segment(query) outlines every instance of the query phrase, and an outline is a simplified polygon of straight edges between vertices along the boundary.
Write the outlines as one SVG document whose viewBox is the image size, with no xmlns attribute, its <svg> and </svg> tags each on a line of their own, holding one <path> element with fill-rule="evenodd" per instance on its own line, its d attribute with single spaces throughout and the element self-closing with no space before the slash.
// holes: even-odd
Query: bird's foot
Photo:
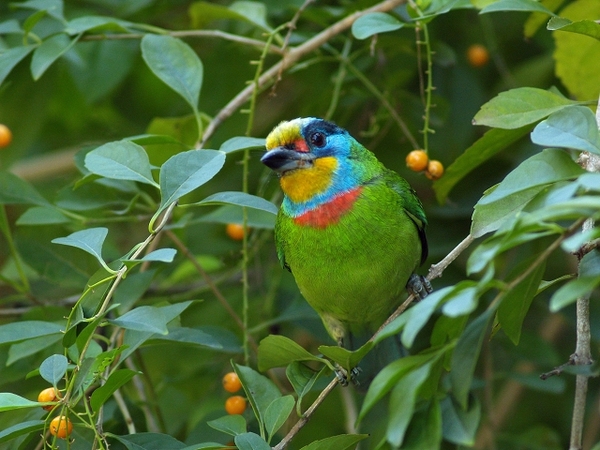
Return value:
<svg viewBox="0 0 600 450">
<path fill-rule="evenodd" d="M 406 286 L 407 291 L 415 296 L 417 300 L 423 300 L 427 295 L 433 291 L 433 289 L 430 282 L 423 276 L 415 274 L 412 274 L 409 279 Z"/>
<path fill-rule="evenodd" d="M 357 380 L 361 370 L 357 367 L 355 367 L 349 372 L 345 369 L 338 365 L 336 365 L 336 369 L 334 371 L 336 377 L 338 381 L 341 386 L 348 386 L 350 380 L 353 385 L 357 386 L 361 383 Z"/>
</svg>

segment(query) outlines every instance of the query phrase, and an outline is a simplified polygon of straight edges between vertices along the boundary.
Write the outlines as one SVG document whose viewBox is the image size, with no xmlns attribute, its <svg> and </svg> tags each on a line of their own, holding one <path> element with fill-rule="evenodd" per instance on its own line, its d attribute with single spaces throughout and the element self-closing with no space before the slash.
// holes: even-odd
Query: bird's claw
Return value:
<svg viewBox="0 0 600 450">
<path fill-rule="evenodd" d="M 336 377 L 338 381 L 341 386 L 348 386 L 350 380 L 353 385 L 357 386 L 361 383 L 358 381 L 358 377 L 361 371 L 360 368 L 356 367 L 352 368 L 348 374 L 347 370 L 338 365 L 334 371 Z"/>
<path fill-rule="evenodd" d="M 417 300 L 423 300 L 427 295 L 433 291 L 431 284 L 428 279 L 420 275 L 412 274 L 409 278 L 406 287 L 407 291 L 415 296 Z"/>
</svg>

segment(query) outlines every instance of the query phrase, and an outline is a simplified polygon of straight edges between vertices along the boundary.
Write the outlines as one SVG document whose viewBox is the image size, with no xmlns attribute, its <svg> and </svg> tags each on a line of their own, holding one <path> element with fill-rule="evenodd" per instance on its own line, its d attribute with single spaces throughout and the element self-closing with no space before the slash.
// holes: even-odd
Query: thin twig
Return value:
<svg viewBox="0 0 600 450">
<path fill-rule="evenodd" d="M 315 50 L 327 42 L 335 36 L 346 30 L 360 17 L 368 13 L 388 11 L 396 7 L 405 2 L 405 0 L 386 0 L 365 10 L 356 12 L 337 22 L 312 38 L 300 45 L 289 50 L 283 59 L 264 72 L 262 76 L 258 79 L 257 88 L 262 88 L 276 77 L 280 71 L 284 71 L 293 65 L 305 55 Z M 224 106 L 212 120 L 205 129 L 200 148 L 204 146 L 207 141 L 221 124 L 238 110 L 245 103 L 251 98 L 253 92 L 256 87 L 255 85 L 249 85 L 241 91 L 228 103 Z"/>
</svg>

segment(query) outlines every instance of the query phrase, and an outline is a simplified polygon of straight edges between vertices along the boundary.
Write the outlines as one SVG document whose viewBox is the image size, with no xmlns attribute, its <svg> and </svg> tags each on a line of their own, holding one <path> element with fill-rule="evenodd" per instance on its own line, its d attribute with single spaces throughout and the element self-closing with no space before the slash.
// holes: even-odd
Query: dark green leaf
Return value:
<svg viewBox="0 0 600 450">
<path fill-rule="evenodd" d="M 54 239 L 50 242 L 57 244 L 65 245 L 81 249 L 94 256 L 105 269 L 109 272 L 114 272 L 106 263 L 103 259 L 101 254 L 104 241 L 108 233 L 108 229 L 103 227 L 98 227 L 74 232 L 68 236 Z"/>
<path fill-rule="evenodd" d="M 574 105 L 566 107 L 552 114 L 545 120 L 539 123 L 535 128 L 531 134 L 531 139 L 534 143 L 544 146 L 570 148 L 595 153 L 600 155 L 600 132 L 593 112 L 587 107 Z"/>
<path fill-rule="evenodd" d="M 346 434 L 342 435 L 337 435 L 315 441 L 301 448 L 300 450 L 346 450 L 355 447 L 357 443 L 369 437 L 367 434 Z"/>
<path fill-rule="evenodd" d="M 351 31 L 355 38 L 360 39 L 365 39 L 376 34 L 393 31 L 401 28 L 404 24 L 389 14 L 381 12 L 373 12 L 360 16 L 352 25 Z"/>
<path fill-rule="evenodd" d="M 158 213 L 162 212 L 167 206 L 196 189 L 208 181 L 219 172 L 225 161 L 225 153 L 213 150 L 192 150 L 186 152 L 178 153 L 165 162 L 161 168 L 160 172 L 161 204 Z"/>
<path fill-rule="evenodd" d="M 159 433 L 143 432 L 139 432 L 135 434 L 120 436 L 110 434 L 111 437 L 117 440 L 129 450 L 183 450 L 186 446 L 186 445 L 169 435 Z"/>
<path fill-rule="evenodd" d="M 403 444 L 403 450 L 421 450 L 425 448 L 436 449 L 441 447 L 442 435 L 442 417 L 441 408 L 438 400 L 434 399 L 427 409 L 420 409 L 415 412 Z"/>
<path fill-rule="evenodd" d="M 130 141 L 118 141 L 108 143 L 89 152 L 85 157 L 85 167 L 91 172 L 100 176 L 112 179 L 127 180 L 136 181 L 158 187 L 158 184 L 154 180 L 151 172 L 151 168 L 148 157 L 144 149 L 140 146 Z"/>
<path fill-rule="evenodd" d="M 32 204 L 40 206 L 51 206 L 49 202 L 38 193 L 33 186 L 10 172 L 0 171 L 0 204 Z M 0 58 L 0 67 L 2 67 L 1 60 Z"/>
<path fill-rule="evenodd" d="M 455 288 L 453 287 L 446 287 L 435 291 L 430 294 L 424 299 L 403 313 L 402 316 L 406 316 L 406 324 L 401 339 L 403 345 L 408 348 L 411 348 L 418 333 L 426 324 L 430 318 L 447 295 L 451 294 Z"/>
<path fill-rule="evenodd" d="M 199 328 L 175 327 L 169 328 L 169 333 L 166 335 L 160 335 L 152 336 L 152 339 L 159 339 L 164 341 L 168 341 L 186 343 L 201 346 L 213 350 L 229 353 L 237 353 L 241 352 L 241 345 L 237 336 L 227 329 L 210 326 L 197 327 Z"/>
<path fill-rule="evenodd" d="M 132 379 L 138 372 L 128 369 L 121 369 L 113 372 L 103 385 L 102 385 L 93 392 L 90 399 L 90 406 L 94 412 L 98 412 L 102 405 L 112 396 L 114 392 Z"/>
<path fill-rule="evenodd" d="M 325 346 L 323 345 L 319 346 L 319 350 L 323 355 L 332 360 L 348 371 L 349 371 L 357 367 L 359 363 L 374 346 L 374 342 L 368 342 L 356 350 L 352 351 L 338 346 Z"/>
<path fill-rule="evenodd" d="M 272 450 L 270 446 L 258 435 L 252 432 L 248 432 L 235 436 L 234 440 L 235 444 L 239 450 Z"/>
<path fill-rule="evenodd" d="M 39 407 L 41 403 L 32 401 L 12 393 L 0 393 L 0 412 L 8 411 L 13 410 L 25 408 Z"/>
<path fill-rule="evenodd" d="M 468 409 L 464 408 L 457 404 L 451 396 L 447 396 L 441 401 L 442 417 L 442 432 L 445 439 L 456 444 L 471 447 L 474 443 L 475 436 L 479 423 L 481 415 L 481 408 L 478 402 L 474 402 Z"/>
<path fill-rule="evenodd" d="M 301 404 L 302 400 L 307 393 L 311 391 L 315 383 L 322 374 L 323 376 L 323 372 L 329 369 L 325 366 L 319 371 L 315 371 L 299 361 L 295 361 L 286 366 L 286 375 L 298 397 L 297 404 L 297 410 L 299 417 L 301 414 Z"/>
<path fill-rule="evenodd" d="M 468 148 L 446 168 L 444 176 L 434 182 L 433 186 L 438 202 L 443 203 L 447 197 L 452 188 L 469 173 L 483 163 L 488 160 L 499 152 L 505 149 L 529 132 L 533 126 L 529 125 L 522 127 L 508 130 L 504 129 L 496 128 L 489 130 L 479 139 Z"/>
<path fill-rule="evenodd" d="M 485 125 L 498 128 L 515 129 L 534 123 L 565 107 L 577 103 L 553 92 L 536 88 L 524 87 L 509 90 L 501 93 L 488 102 L 484 104 L 474 118 L 473 123 L 477 125 Z"/>
<path fill-rule="evenodd" d="M 248 149 L 259 148 L 265 148 L 265 139 L 260 138 L 256 138 L 241 136 L 236 136 L 225 141 L 221 146 L 219 150 L 225 153 L 231 153 Z"/>
<path fill-rule="evenodd" d="M 467 327 L 459 339 L 453 353 L 451 363 L 450 379 L 453 393 L 461 405 L 466 408 L 468 397 L 470 391 L 475 367 L 489 323 L 495 311 L 492 309 L 488 309 L 471 323 Z"/>
<path fill-rule="evenodd" d="M 276 433 L 286 421 L 294 408 L 295 400 L 291 394 L 274 399 L 273 401 L 266 409 L 264 417 L 265 428 L 266 430 L 269 442 L 270 442 Z"/>
<path fill-rule="evenodd" d="M 324 359 L 313 355 L 295 342 L 290 339 L 280 335 L 270 335 L 261 340 L 258 351 L 258 367 L 261 372 L 274 367 L 283 367 L 295 361 L 317 361 L 323 363 L 327 362 Z"/>
<path fill-rule="evenodd" d="M 15 362 L 32 355 L 53 345 L 61 340 L 61 334 L 55 334 L 57 335 L 43 336 L 35 338 L 31 338 L 11 345 L 8 351 L 8 357 L 6 361 L 6 366 L 13 364 Z"/>
<path fill-rule="evenodd" d="M 165 35 L 146 34 L 141 42 L 142 56 L 144 60 L 153 73 L 183 98 L 192 108 L 196 114 L 199 98 L 203 77 L 203 65 L 195 52 L 185 43 L 179 39 Z"/>
<path fill-rule="evenodd" d="M 389 412 L 386 436 L 389 443 L 396 448 L 401 446 L 404 440 L 405 434 L 414 412 L 417 398 L 417 393 L 429 375 L 432 363 L 428 363 L 410 372 L 405 376 L 401 378 L 393 389 L 390 397 Z"/>
<path fill-rule="evenodd" d="M 23 435 L 26 435 L 37 431 L 41 432 L 44 428 L 45 424 L 45 420 L 33 420 L 22 422 L 0 431 L 0 444 L 11 440 Z"/>
<path fill-rule="evenodd" d="M 24 46 L 14 47 L 5 51 L 0 53 L 0 86 L 5 79 L 14 67 L 32 51 L 37 46 L 30 45 L 28 46 Z M 0 185 L 1 183 L 1 176 L 0 178 Z"/>
<path fill-rule="evenodd" d="M 226 434 L 234 436 L 241 434 L 246 433 L 247 429 L 247 424 L 245 418 L 241 415 L 236 414 L 232 415 L 228 415 L 215 420 L 208 421 L 207 424 L 211 427 Z"/>
<path fill-rule="evenodd" d="M 40 321 L 19 321 L 6 324 L 0 326 L 0 345 L 10 343 L 22 341 L 43 336 L 60 335 L 64 327 L 55 323 Z"/>
<path fill-rule="evenodd" d="M 223 192 L 219 192 L 208 197 L 207 197 L 195 205 L 213 205 L 228 204 L 260 210 L 276 215 L 279 209 L 272 203 L 260 197 L 243 192 L 227 191 Z"/>
<path fill-rule="evenodd" d="M 56 354 L 50 356 L 43 361 L 39 369 L 41 377 L 43 378 L 51 384 L 56 386 L 58 382 L 62 379 L 66 372 L 68 367 L 68 360 L 64 355 Z"/>
<path fill-rule="evenodd" d="M 49 67 L 61 56 L 65 53 L 76 43 L 77 39 L 69 39 L 66 34 L 61 33 L 53 36 L 43 41 L 41 45 L 34 51 L 31 63 L 31 72 L 34 80 L 38 80 Z"/>
<path fill-rule="evenodd" d="M 126 329 L 153 333 L 157 333 L 165 335 L 168 333 L 167 324 L 181 314 L 193 301 L 187 301 L 180 303 L 161 307 L 151 306 L 143 306 L 135 308 L 128 312 L 118 318 L 108 321 L 111 323 Z"/>
</svg>

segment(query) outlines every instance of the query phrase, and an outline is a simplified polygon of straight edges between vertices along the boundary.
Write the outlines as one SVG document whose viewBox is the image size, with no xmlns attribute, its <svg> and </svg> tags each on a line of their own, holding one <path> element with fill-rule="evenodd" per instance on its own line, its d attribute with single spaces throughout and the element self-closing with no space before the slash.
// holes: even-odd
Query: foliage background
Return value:
<svg viewBox="0 0 600 450">
<path fill-rule="evenodd" d="M 2 198 L 8 226 L 0 237 L 0 320 L 4 323 L 37 320 L 62 323 L 90 277 L 99 269 L 96 258 L 79 250 L 52 244 L 52 240 L 82 229 L 103 226 L 109 230 L 101 255 L 107 262 L 116 260 L 146 238 L 153 205 L 144 198 L 158 199 L 147 185 L 132 191 L 109 183 L 74 184 L 81 178 L 82 154 L 107 142 L 144 134 L 170 135 L 185 145 L 162 142 L 144 146 L 153 166 L 161 166 L 169 157 L 196 146 L 199 133 L 189 105 L 153 73 L 141 56 L 140 42 L 143 32 L 193 30 L 182 38 L 202 60 L 203 76 L 198 115 L 203 128 L 255 75 L 262 48 L 213 36 L 192 36 L 194 30 L 217 30 L 265 42 L 265 30 L 291 21 L 304 2 L 275 0 L 252 3 L 245 20 L 223 13 L 233 2 L 87 0 L 64 3 L 64 18 L 98 15 L 126 20 L 144 26 L 91 31 L 43 72 L 32 75 L 30 55 L 12 69 L 0 85 L 0 122 L 12 128 L 14 142 L 0 154 L 0 171 L 10 171 L 30 183 L 49 201 L 74 213 L 65 221 L 26 226 L 18 220 L 29 207 Z M 243 315 L 246 296 L 249 328 L 255 343 L 270 333 L 288 336 L 316 355 L 319 344 L 330 343 L 317 317 L 301 298 L 290 274 L 278 268 L 270 231 L 273 215 L 248 209 L 249 234 L 244 242 L 233 241 L 225 233 L 225 222 L 242 221 L 241 208 L 215 206 L 175 209 L 171 234 L 160 236 L 158 246 L 179 247 L 173 264 L 151 263 L 147 276 L 126 278 L 118 303 L 155 306 L 198 299 L 178 319 L 183 327 L 211 331 L 226 351 L 188 343 L 152 340 L 128 358 L 130 368 L 143 372 L 120 389 L 138 430 L 166 433 L 189 445 L 209 441 L 228 443 L 232 438 L 209 427 L 206 422 L 224 415 L 221 376 L 231 370 L 230 360 L 244 364 L 242 330 L 216 297 L 223 297 L 239 317 Z M 426 52 L 410 26 L 369 39 L 354 39 L 349 29 L 307 55 L 257 97 L 250 128 L 248 114 L 238 110 L 211 135 L 204 148 L 218 149 L 233 136 L 263 137 L 281 120 L 302 116 L 327 116 L 349 130 L 387 165 L 409 180 L 424 202 L 429 222 L 430 257 L 423 269 L 445 257 L 470 231 L 473 208 L 485 191 L 541 149 L 526 135 L 469 172 L 440 204 L 430 180 L 405 168 L 404 159 L 413 146 L 390 111 L 396 111 L 421 147 L 424 107 L 420 91 Z M 501 92 L 518 87 L 556 88 L 570 99 L 595 102 L 600 92 L 600 42 L 592 37 L 546 30 L 547 14 L 516 11 L 507 2 L 441 2 L 419 3 L 421 9 L 435 11 L 428 23 L 433 62 L 429 154 L 448 167 L 488 129 L 471 124 L 480 107 Z M 538 375 L 568 360 L 575 347 L 575 304 L 551 313 L 548 304 L 556 285 L 534 298 L 516 346 L 502 330 L 484 340 L 470 395 L 481 405 L 481 416 L 465 418 L 462 445 L 484 448 L 564 448 L 569 440 L 575 376 L 567 375 L 540 381 Z M 17 342 L 31 347 L 18 347 L 10 340 L 0 347 L 0 389 L 33 400 L 47 382 L 32 372 L 50 355 L 64 353 L 60 342 L 33 338 Z M 242 190 L 279 203 L 278 183 L 259 162 L 261 149 L 228 153 L 223 170 L 185 199 L 188 204 L 218 192 Z M 0 3 L 0 50 L 51 38 L 62 26 L 52 13 L 39 14 L 28 37 L 10 27 L 24 27 L 36 11 L 49 11 L 61 1 Z M 337 388 L 289 447 L 299 448 L 318 439 L 349 432 L 349 423 L 363 394 Z M 288 43 L 294 47 L 335 22 L 377 2 L 315 2 L 302 11 Z M 522 261 L 541 252 L 550 242 L 541 238 L 499 255 L 495 261 L 496 276 L 502 280 Z M 599 19 L 598 4 L 591 0 L 541 2 L 571 19 Z M 591 378 L 583 448 L 590 448 L 598 439 L 598 382 Z M 559 251 L 548 258 L 543 279 L 551 280 L 577 271 L 577 258 Z M 433 284 L 437 290 L 466 279 L 468 249 Z M 109 398 L 104 406 L 104 429 L 119 436 L 128 433 L 115 399 Z M 46 416 L 40 408 L 0 413 L 0 430 Z M 487 46 L 492 60 L 483 67 L 473 67 L 467 60 L 466 49 L 477 42 Z M 486 308 L 492 298 L 488 291 L 459 321 L 458 332 Z M 35 448 L 40 430 L 0 444 L 13 448 Z M 412 353 L 427 348 L 434 324 L 433 318 L 417 336 Z M 78 426 L 72 448 L 90 448 L 91 432 Z M 383 404 L 365 421 L 368 429 L 389 416 Z M 209 275 L 203 278 L 185 256 L 189 250 Z M 267 54 L 262 62 L 267 68 L 281 59 L 279 54 Z M 104 32 L 121 34 L 122 39 L 93 39 Z M 501 12 L 480 14 L 482 7 L 495 3 Z M 457 448 L 445 429 L 443 448 Z M 283 28 L 273 43 L 281 46 L 288 29 Z M 592 300 L 592 323 L 598 323 L 598 309 Z M 287 393 L 289 389 L 282 372 L 275 372 Z M 600 338 L 597 327 L 591 327 L 594 346 Z M 249 365 L 256 368 L 256 354 L 251 347 Z M 350 57 L 351 67 L 344 66 L 343 51 Z M 394 14 L 406 18 L 406 11 L 400 6 Z"/>
</svg>

